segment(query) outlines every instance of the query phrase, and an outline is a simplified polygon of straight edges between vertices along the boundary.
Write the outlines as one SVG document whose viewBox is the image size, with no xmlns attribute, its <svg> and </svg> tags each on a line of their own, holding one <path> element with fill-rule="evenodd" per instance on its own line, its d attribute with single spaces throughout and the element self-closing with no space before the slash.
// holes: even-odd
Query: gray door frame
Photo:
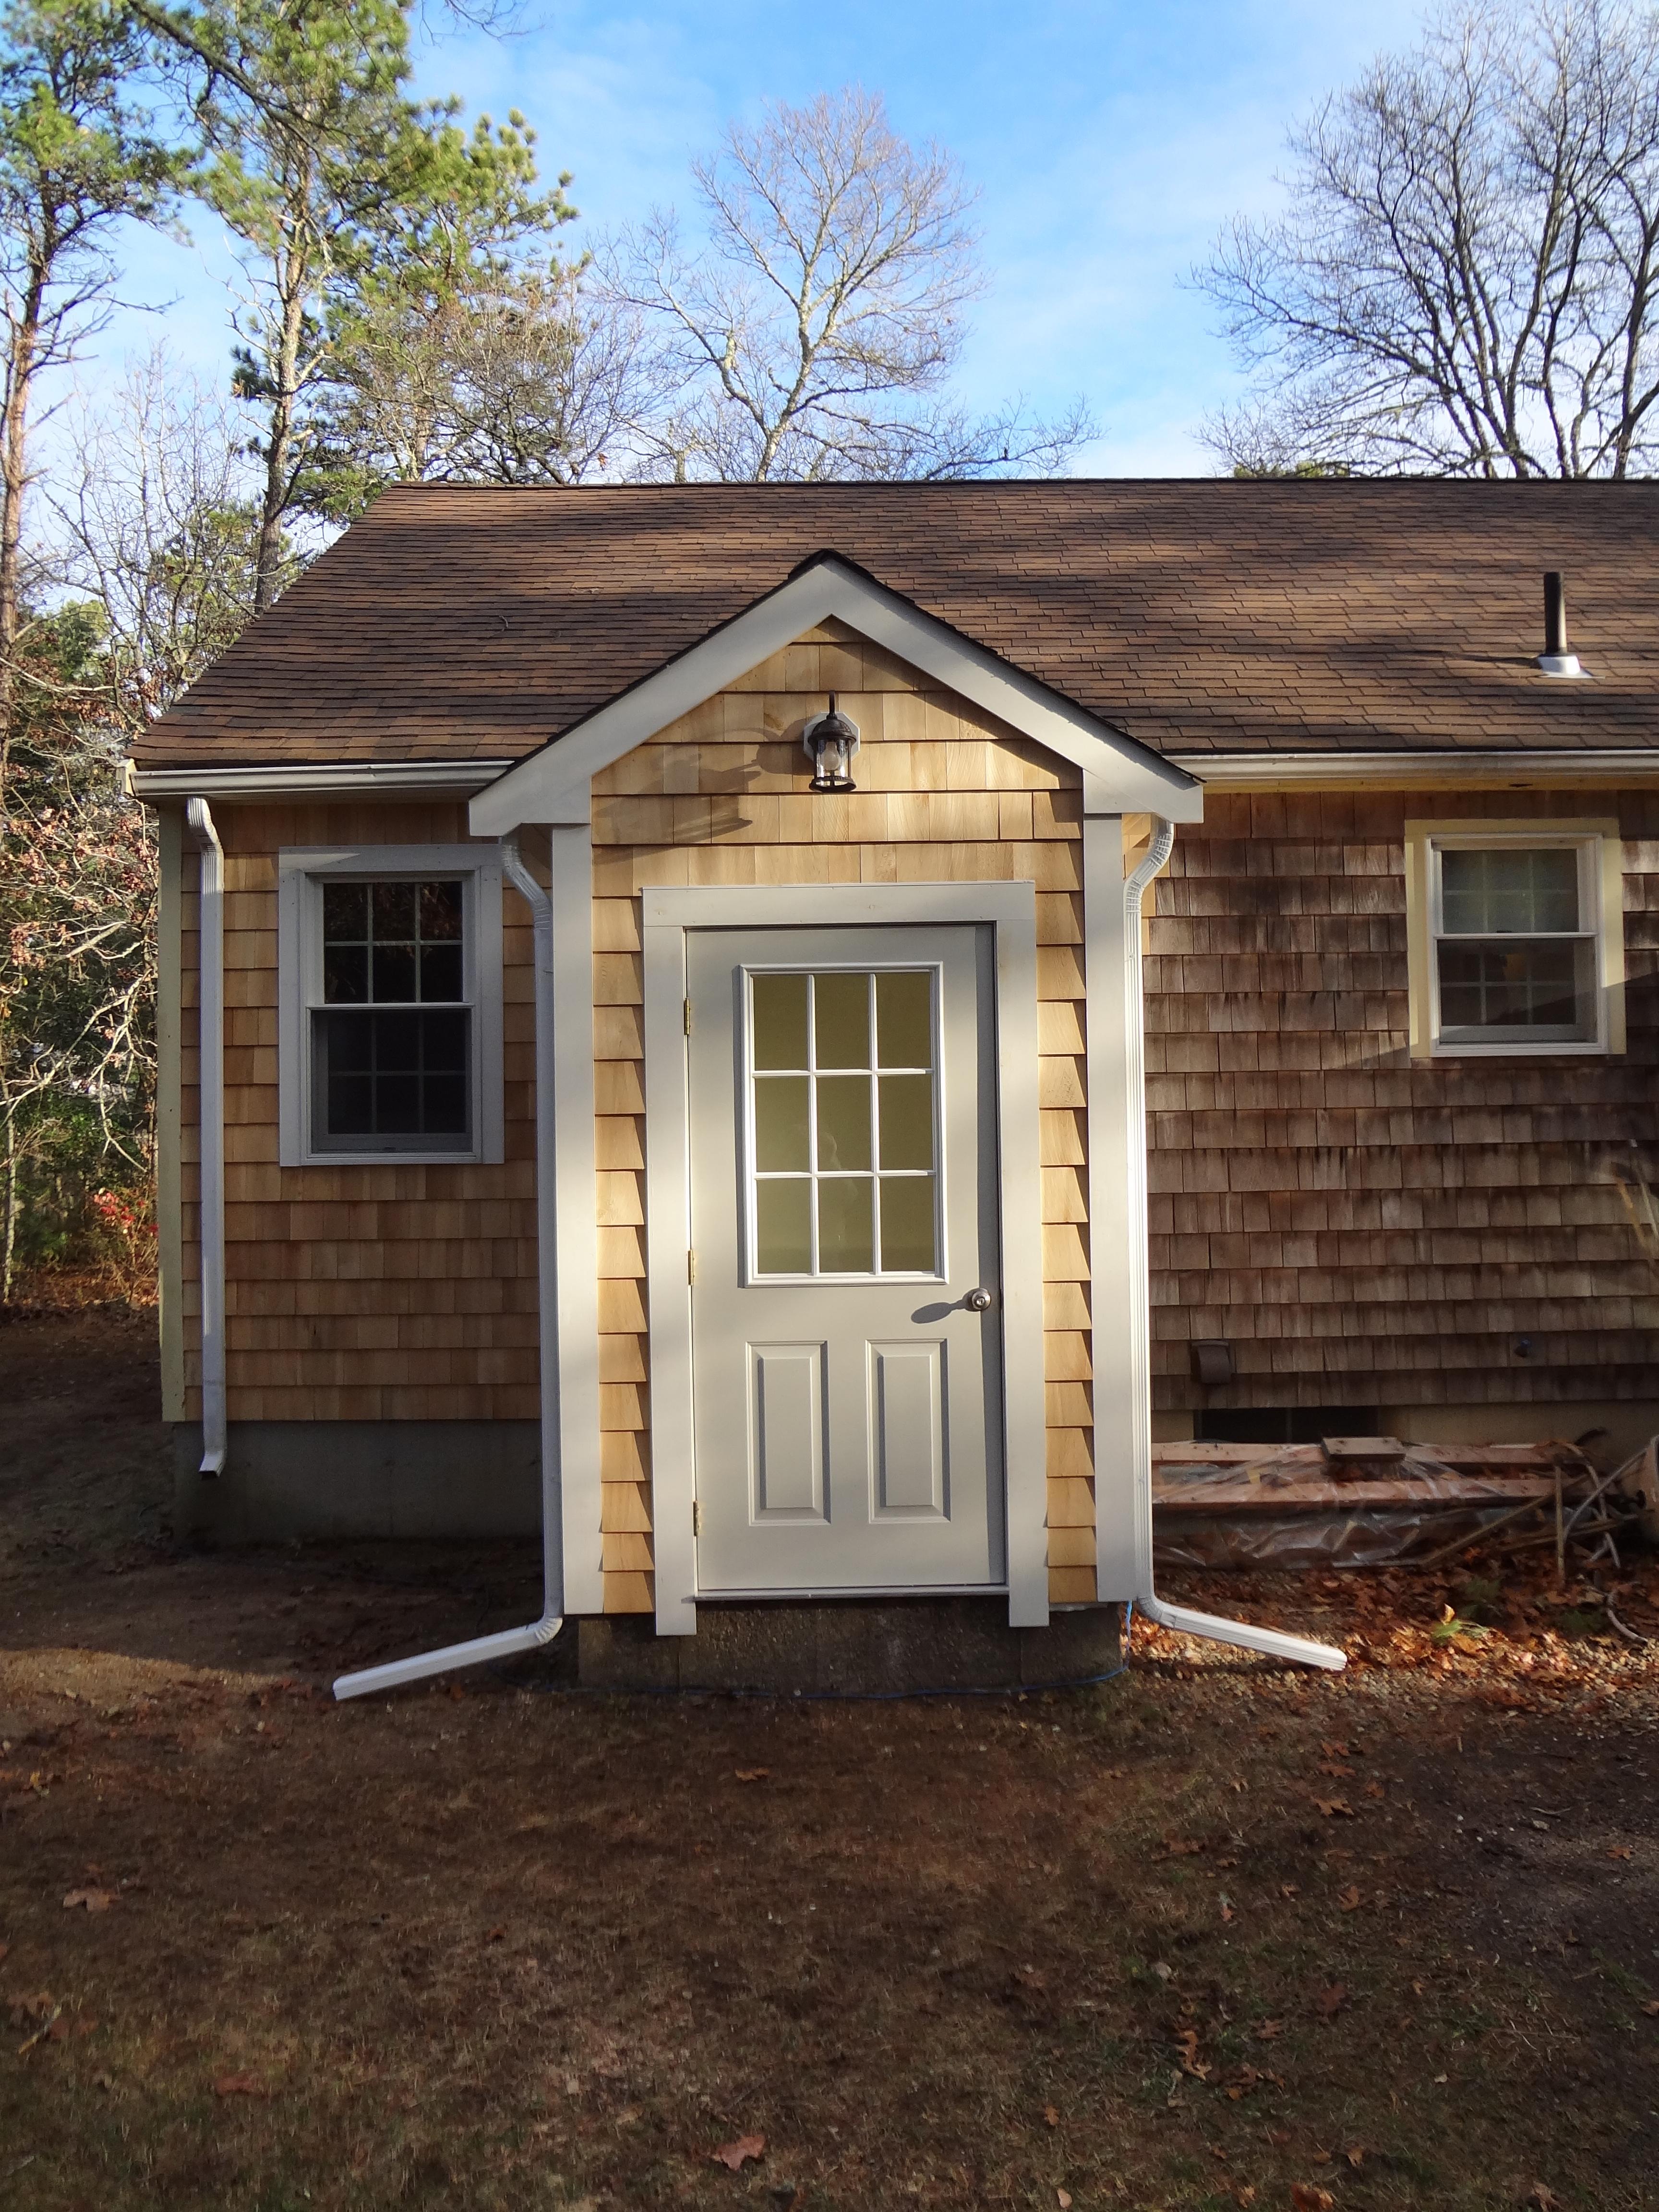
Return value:
<svg viewBox="0 0 1659 2212">
<path fill-rule="evenodd" d="M 1003 1455 L 1010 1626 L 1044 1626 L 1048 1621 L 1035 884 L 1029 881 L 891 885 L 702 887 L 647 890 L 643 894 L 647 1299 L 650 1328 L 653 1544 L 658 1633 L 695 1634 L 697 1595 L 690 1288 L 686 1259 L 691 1246 L 688 1075 L 685 1029 L 686 931 L 701 927 L 806 928 L 963 922 L 991 924 L 994 934 L 997 1113 L 1003 1336 Z"/>
</svg>

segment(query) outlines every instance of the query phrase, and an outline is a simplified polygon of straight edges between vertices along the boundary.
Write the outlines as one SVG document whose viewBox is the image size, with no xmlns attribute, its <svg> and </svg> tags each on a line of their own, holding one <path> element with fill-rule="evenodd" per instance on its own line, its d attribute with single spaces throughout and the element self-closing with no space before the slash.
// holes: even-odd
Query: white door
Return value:
<svg viewBox="0 0 1659 2212">
<path fill-rule="evenodd" d="M 963 926 L 690 931 L 687 936 L 693 1377 L 699 1590 L 708 1594 L 997 1588 L 1005 1583 L 1000 1269 L 997 1242 L 994 983 L 990 928 Z"/>
</svg>

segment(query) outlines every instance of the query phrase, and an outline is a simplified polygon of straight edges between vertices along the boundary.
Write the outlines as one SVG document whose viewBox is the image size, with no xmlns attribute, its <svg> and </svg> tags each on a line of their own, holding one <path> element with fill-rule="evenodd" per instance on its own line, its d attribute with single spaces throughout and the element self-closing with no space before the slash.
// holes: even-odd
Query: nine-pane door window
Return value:
<svg viewBox="0 0 1659 2212">
<path fill-rule="evenodd" d="M 939 1273 L 936 976 L 933 970 L 842 970 L 753 974 L 750 980 L 751 1264 L 755 1276 L 935 1275 Z"/>
</svg>

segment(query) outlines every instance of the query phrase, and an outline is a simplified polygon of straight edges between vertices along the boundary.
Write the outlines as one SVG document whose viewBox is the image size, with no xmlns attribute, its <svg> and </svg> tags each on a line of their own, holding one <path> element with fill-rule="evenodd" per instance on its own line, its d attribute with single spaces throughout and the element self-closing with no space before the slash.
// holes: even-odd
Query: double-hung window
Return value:
<svg viewBox="0 0 1659 2212">
<path fill-rule="evenodd" d="M 1601 822 L 1407 823 L 1412 1048 L 1419 1058 L 1622 1051 L 1624 1048 L 1621 874 L 1618 825 Z"/>
<path fill-rule="evenodd" d="M 279 857 L 280 1114 L 283 1164 L 334 1160 L 474 1161 L 501 1158 L 501 871 L 492 848 L 464 846 L 284 852 Z"/>
</svg>

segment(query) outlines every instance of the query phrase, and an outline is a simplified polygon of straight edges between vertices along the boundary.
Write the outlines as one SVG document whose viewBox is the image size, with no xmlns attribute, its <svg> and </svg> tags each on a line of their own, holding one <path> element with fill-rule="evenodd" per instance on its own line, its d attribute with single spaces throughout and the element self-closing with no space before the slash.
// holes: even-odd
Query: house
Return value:
<svg viewBox="0 0 1659 2212">
<path fill-rule="evenodd" d="M 143 739 L 132 780 L 161 826 L 161 1188 L 165 1412 L 179 1434 L 179 1522 L 231 1534 L 544 1533 L 548 1611 L 490 1649 L 521 1648 L 574 1616 L 592 1680 L 1055 1679 L 1108 1663 L 1123 1601 L 1151 1604 L 1151 1438 L 1364 1431 L 1469 1440 L 1657 1429 L 1654 921 L 1659 901 L 1659 489 L 1635 483 L 1087 482 L 389 491 Z"/>
</svg>

